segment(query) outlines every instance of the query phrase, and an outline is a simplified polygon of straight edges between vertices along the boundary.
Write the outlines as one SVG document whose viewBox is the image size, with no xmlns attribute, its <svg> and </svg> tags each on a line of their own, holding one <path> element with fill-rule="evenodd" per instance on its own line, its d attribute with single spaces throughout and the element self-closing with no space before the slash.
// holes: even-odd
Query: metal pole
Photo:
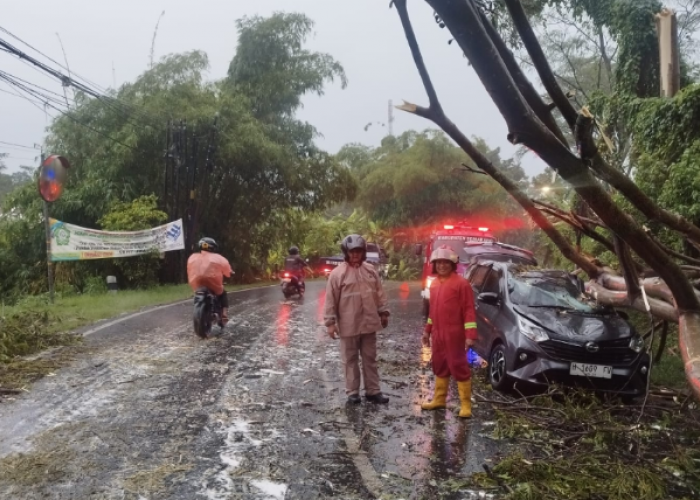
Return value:
<svg viewBox="0 0 700 500">
<path fill-rule="evenodd" d="M 45 231 L 46 241 L 46 249 L 48 273 L 48 279 L 50 302 L 54 303 L 54 272 L 51 257 L 51 227 L 49 217 L 49 206 L 47 201 L 43 200 L 43 211 Z M 42 156 L 42 164 L 43 162 L 43 154 Z"/>
</svg>

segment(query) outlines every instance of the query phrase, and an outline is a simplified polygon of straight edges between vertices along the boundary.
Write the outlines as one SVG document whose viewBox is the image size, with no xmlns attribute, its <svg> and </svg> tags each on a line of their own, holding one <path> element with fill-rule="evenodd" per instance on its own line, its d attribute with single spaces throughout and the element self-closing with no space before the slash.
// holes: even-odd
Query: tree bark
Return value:
<svg viewBox="0 0 700 500">
<path fill-rule="evenodd" d="M 445 114 L 438 97 L 424 62 L 407 10 L 406 0 L 395 0 L 394 4 L 397 9 L 413 58 L 421 78 L 429 100 L 429 108 L 424 108 L 408 102 L 395 107 L 404 111 L 412 113 L 432 121 L 446 133 L 470 156 L 477 166 L 495 180 L 523 207 L 533 220 L 553 242 L 567 259 L 571 261 L 584 271 L 591 278 L 596 278 L 600 272 L 597 267 L 574 248 L 565 237 L 561 234 L 532 202 L 528 196 L 510 179 L 505 175 L 479 151 Z"/>
<path fill-rule="evenodd" d="M 593 296 L 598 302 L 615 307 L 624 308 L 631 308 L 640 311 L 647 311 L 642 297 L 638 297 L 633 301 L 629 301 L 626 291 L 620 291 L 610 290 L 600 283 L 593 281 L 586 282 L 586 292 Z M 648 297 L 652 315 L 655 317 L 668 321 L 679 322 L 679 316 L 674 306 L 664 301 L 650 297 Z"/>
<path fill-rule="evenodd" d="M 426 0 L 434 9 L 449 29 L 469 60 L 509 126 L 512 136 L 535 151 L 544 161 L 558 172 L 576 191 L 605 224 L 638 254 L 646 262 L 659 273 L 672 290 L 680 311 L 700 311 L 700 303 L 692 292 L 692 287 L 675 262 L 648 237 L 634 219 L 619 207 L 591 174 L 585 163 L 571 153 L 542 123 L 531 110 L 517 88 L 505 65 L 482 25 L 475 5 L 469 0 L 456 2 L 451 0 Z"/>
<path fill-rule="evenodd" d="M 575 156 L 540 119 L 523 96 L 483 24 L 479 9 L 472 0 L 426 0 L 448 28 L 476 71 L 507 123 L 511 142 L 524 144 L 532 149 L 570 184 L 601 220 L 620 240 L 631 247 L 664 280 L 673 296 L 675 306 L 653 297 L 649 298 L 652 313 L 658 317 L 679 323 L 680 345 L 688 380 L 696 395 L 700 399 L 700 303 L 690 282 L 681 269 L 663 249 L 656 244 L 632 218 L 619 207 L 591 174 L 588 167 L 594 163 L 600 171 L 609 173 L 614 170 L 597 153 L 585 162 Z M 399 108 L 431 120 L 439 126 L 469 154 L 478 166 L 508 190 L 560 249 L 565 256 L 576 263 L 594 278 L 601 274 L 600 269 L 575 250 L 522 191 L 485 158 L 444 114 L 424 63 L 410 21 L 406 7 L 406 0 L 395 1 L 409 45 L 430 101 L 428 109 L 407 103 Z M 627 293 L 611 291 L 591 280 L 586 288 L 600 299 L 645 311 L 642 297 L 628 299 Z M 574 108 L 558 94 L 555 79 L 551 95 L 572 129 L 577 118 L 570 111 Z M 675 230 L 682 221 L 652 204 L 656 212 L 667 218 L 662 221 Z M 523 15 L 514 20 L 521 34 L 531 30 L 527 18 Z M 694 239 L 696 229 L 700 234 L 700 228 L 681 225 L 689 239 Z M 526 43 L 531 45 L 528 49 L 542 53 L 534 34 Z M 619 191 L 626 197 L 642 193 L 635 185 L 636 191 Z M 521 7 L 517 0 L 505 0 L 509 7 Z M 547 63 L 544 73 L 545 77 L 552 72 Z M 549 79 L 543 78 L 544 85 L 551 85 Z"/>
<path fill-rule="evenodd" d="M 539 74 L 541 80 L 548 93 L 562 114 L 569 126 L 573 132 L 577 116 L 577 112 L 559 85 L 546 57 L 527 18 L 526 14 L 521 4 L 520 0 L 504 0 L 516 28 Z"/>
</svg>

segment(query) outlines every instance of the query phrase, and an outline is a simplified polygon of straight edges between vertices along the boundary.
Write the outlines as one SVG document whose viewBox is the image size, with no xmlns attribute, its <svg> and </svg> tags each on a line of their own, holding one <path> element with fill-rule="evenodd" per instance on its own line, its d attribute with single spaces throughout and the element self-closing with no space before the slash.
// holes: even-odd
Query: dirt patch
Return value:
<svg viewBox="0 0 700 500">
<path fill-rule="evenodd" d="M 162 465 L 151 469 L 141 470 L 125 477 L 123 481 L 123 485 L 126 490 L 131 493 L 138 494 L 145 492 L 151 493 L 166 490 L 167 481 L 171 476 L 183 473 L 188 471 L 192 468 L 190 464 L 176 463 L 166 463 Z"/>
<path fill-rule="evenodd" d="M 84 354 L 89 350 L 79 344 L 66 347 L 62 347 L 33 358 L 16 359 L 5 363 L 0 363 L 0 403 L 3 397 L 8 397 L 12 392 L 26 390 L 30 385 L 46 376 L 51 376 L 61 368 L 70 364 L 79 356 Z M 70 339 L 71 344 L 80 342 L 77 336 Z"/>
<path fill-rule="evenodd" d="M 33 440 L 34 450 L 23 453 L 12 454 L 0 459 L 0 468 L 4 481 L 19 486 L 32 486 L 42 482 L 53 483 L 62 483 L 77 479 L 76 465 L 80 459 L 81 452 L 74 449 L 71 436 L 82 431 L 84 424 L 71 424 L 47 431 L 39 435 Z M 86 472 L 90 469 L 90 464 L 81 461 L 79 468 Z"/>
</svg>

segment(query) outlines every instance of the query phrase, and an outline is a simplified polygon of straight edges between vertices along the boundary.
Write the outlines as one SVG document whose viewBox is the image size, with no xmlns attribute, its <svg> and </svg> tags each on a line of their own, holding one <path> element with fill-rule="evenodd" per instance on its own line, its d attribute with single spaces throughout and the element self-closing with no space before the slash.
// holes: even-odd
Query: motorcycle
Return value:
<svg viewBox="0 0 700 500">
<path fill-rule="evenodd" d="M 217 324 L 220 328 L 224 327 L 222 320 L 222 309 L 218 297 L 207 288 L 198 288 L 194 295 L 194 307 L 193 320 L 195 333 L 201 338 L 207 338 L 211 331 L 213 324 Z"/>
<path fill-rule="evenodd" d="M 280 283 L 285 298 L 288 299 L 297 293 L 301 297 L 303 297 L 305 290 L 305 284 L 302 279 L 288 272 L 284 272 Z"/>
</svg>

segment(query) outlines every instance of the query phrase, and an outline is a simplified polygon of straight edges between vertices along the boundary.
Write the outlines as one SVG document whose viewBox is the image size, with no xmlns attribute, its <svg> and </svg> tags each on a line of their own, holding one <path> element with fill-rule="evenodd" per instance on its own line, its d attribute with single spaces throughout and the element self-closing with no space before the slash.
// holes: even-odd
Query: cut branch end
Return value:
<svg viewBox="0 0 700 500">
<path fill-rule="evenodd" d="M 414 104 L 406 101 L 403 102 L 405 103 L 398 105 L 396 105 L 395 108 L 406 112 L 412 113 L 416 113 L 417 107 L 418 106 Z"/>
</svg>

